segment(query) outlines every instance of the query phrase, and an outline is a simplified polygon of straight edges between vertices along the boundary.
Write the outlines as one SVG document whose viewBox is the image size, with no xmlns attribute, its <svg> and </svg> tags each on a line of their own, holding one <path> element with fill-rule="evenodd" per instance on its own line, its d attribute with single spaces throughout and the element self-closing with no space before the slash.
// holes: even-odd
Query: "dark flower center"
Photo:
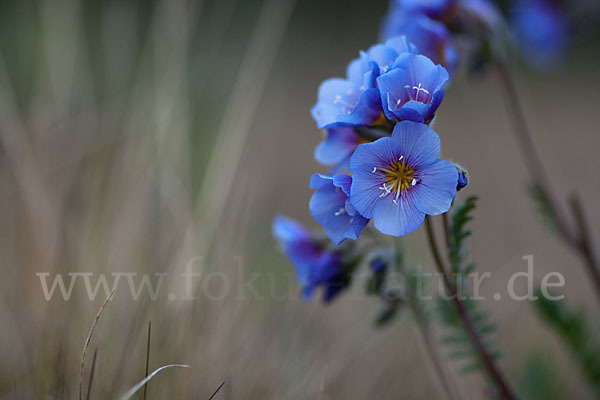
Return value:
<svg viewBox="0 0 600 400">
<path fill-rule="evenodd" d="M 404 87 L 406 91 L 406 99 L 404 102 L 402 98 L 398 98 L 395 105 L 397 110 L 405 103 L 412 100 L 425 104 L 429 104 L 431 100 L 431 95 L 430 91 L 422 86 L 422 83 L 419 83 L 415 85 L 405 85 Z"/>
</svg>

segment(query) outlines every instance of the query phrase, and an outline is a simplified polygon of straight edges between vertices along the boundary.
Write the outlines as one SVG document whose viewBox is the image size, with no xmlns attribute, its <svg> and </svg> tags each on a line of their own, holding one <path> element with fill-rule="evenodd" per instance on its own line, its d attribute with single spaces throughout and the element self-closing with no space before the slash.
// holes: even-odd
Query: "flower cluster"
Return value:
<svg viewBox="0 0 600 400">
<path fill-rule="evenodd" d="M 423 223 L 425 216 L 443 213 L 449 209 L 458 189 L 466 186 L 466 170 L 440 158 L 440 138 L 430 125 L 445 96 L 445 87 L 449 81 L 449 74 L 446 68 L 420 52 L 419 48 L 402 35 L 389 38 L 383 43 L 374 45 L 349 63 L 345 78 L 334 78 L 324 81 L 319 88 L 317 101 L 311 112 L 317 126 L 327 134 L 325 140 L 316 147 L 315 156 L 318 162 L 334 167 L 328 174 L 313 174 L 309 187 L 315 190 L 309 205 L 310 213 L 321 226 L 332 243 L 328 243 L 296 222 L 285 217 L 276 217 L 272 232 L 296 268 L 305 298 L 309 298 L 317 287 L 324 287 L 324 301 L 330 301 L 348 282 L 349 271 L 355 267 L 355 258 L 348 257 L 353 245 L 339 246 L 347 239 L 355 241 L 372 219 L 375 229 L 384 234 L 398 237 L 411 233 Z"/>
<path fill-rule="evenodd" d="M 336 165 L 335 170 L 346 168 L 351 175 L 342 174 L 328 175 L 315 174 L 311 180 L 311 188 L 317 189 L 310 202 L 310 212 L 336 245 L 347 239 L 356 239 L 370 219 L 381 233 L 401 237 L 419 228 L 426 214 L 439 214 L 448 211 L 456 192 L 459 180 L 457 166 L 440 159 L 440 138 L 429 125 L 445 96 L 444 88 L 450 79 L 447 70 L 420 52 L 417 46 L 407 41 L 406 36 L 396 36 L 372 47 L 348 64 L 346 79 L 334 78 L 324 81 L 319 88 L 317 104 L 311 110 L 318 127 L 326 130 L 327 138 L 316 148 L 316 160 L 326 165 Z"/>
<path fill-rule="evenodd" d="M 370 223 L 380 233 L 397 237 L 407 235 L 420 227 L 427 215 L 438 215 L 448 211 L 458 191 L 468 184 L 468 174 L 464 168 L 440 158 L 440 136 L 430 127 L 445 96 L 445 90 L 457 66 L 459 55 L 456 44 L 460 35 L 468 37 L 477 51 L 487 48 L 485 44 L 504 25 L 501 13 L 490 0 L 393 0 L 389 14 L 384 18 L 381 34 L 384 42 L 373 45 L 348 64 L 345 77 L 325 80 L 319 87 L 316 104 L 310 110 L 317 127 L 325 133 L 325 139 L 316 147 L 314 155 L 318 162 L 331 168 L 327 174 L 313 174 L 309 187 L 315 190 L 309 205 L 310 213 L 321 226 L 332 243 L 328 244 L 294 221 L 278 216 L 273 225 L 273 233 L 296 268 L 305 298 L 309 297 L 317 287 L 325 287 L 325 301 L 331 300 L 349 281 L 357 259 L 347 254 L 360 254 L 351 243 L 358 240 L 361 233 Z M 541 27 L 547 27 L 550 17 L 538 16 L 537 21 Z M 531 29 L 516 19 L 516 25 L 526 34 L 532 34 Z M 534 0 L 538 6 L 547 0 Z"/>
<path fill-rule="evenodd" d="M 453 72 L 460 58 L 469 54 L 471 67 L 476 67 L 483 61 L 488 61 L 495 56 L 493 52 L 503 52 L 501 41 L 506 37 L 512 38 L 512 45 L 531 66 L 546 67 L 556 64 L 564 53 L 568 40 L 568 22 L 565 16 L 567 12 L 562 9 L 561 2 L 550 0 L 511 0 L 506 17 L 492 0 L 391 0 L 390 10 L 383 20 L 381 34 L 383 40 L 401 34 L 418 47 L 421 53 Z M 459 46 L 464 53 L 459 56 Z"/>
</svg>

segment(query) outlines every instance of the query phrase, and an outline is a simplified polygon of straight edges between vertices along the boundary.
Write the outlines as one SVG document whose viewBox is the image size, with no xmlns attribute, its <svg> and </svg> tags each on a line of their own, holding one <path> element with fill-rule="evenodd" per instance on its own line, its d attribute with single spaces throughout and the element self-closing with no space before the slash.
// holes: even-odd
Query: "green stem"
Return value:
<svg viewBox="0 0 600 400">
<path fill-rule="evenodd" d="M 382 129 L 371 127 L 359 127 L 355 129 L 356 133 L 362 138 L 371 142 L 385 137 L 390 137 L 390 133 L 387 131 Z"/>
<path fill-rule="evenodd" d="M 489 353 L 475 328 L 472 320 L 458 294 L 456 285 L 451 281 L 448 270 L 444 265 L 435 238 L 430 216 L 425 217 L 425 225 L 427 236 L 429 246 L 437 268 L 443 279 L 445 288 L 456 310 L 457 314 L 470 341 L 490 379 L 492 381 L 502 398 L 506 400 L 517 400 L 518 398 L 510 384 Z"/>
</svg>

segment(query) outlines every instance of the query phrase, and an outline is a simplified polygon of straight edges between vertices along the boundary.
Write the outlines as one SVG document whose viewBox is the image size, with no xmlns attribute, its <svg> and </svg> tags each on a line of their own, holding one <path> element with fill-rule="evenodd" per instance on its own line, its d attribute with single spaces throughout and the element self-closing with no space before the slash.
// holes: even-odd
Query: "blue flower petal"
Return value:
<svg viewBox="0 0 600 400">
<path fill-rule="evenodd" d="M 455 68 L 458 60 L 458 52 L 449 31 L 442 22 L 433 20 L 424 14 L 412 12 L 403 7 L 393 7 L 391 11 L 387 14 L 382 23 L 381 37 L 385 40 L 400 35 L 405 35 L 407 40 L 415 45 L 419 52 L 428 57 L 438 64 L 442 65 L 452 72 Z"/>
<path fill-rule="evenodd" d="M 312 175 L 310 180 L 309 187 L 313 189 L 319 189 L 326 186 L 330 185 L 333 181 L 333 177 L 326 175 L 316 173 Z"/>
<path fill-rule="evenodd" d="M 316 160 L 323 165 L 336 165 L 348 160 L 353 151 L 355 150 L 359 142 L 359 137 L 355 132 L 354 128 L 346 126 L 340 126 L 327 129 L 327 138 L 316 147 L 314 155 Z"/>
<path fill-rule="evenodd" d="M 441 89 L 435 91 L 430 102 L 429 107 L 426 113 L 424 113 L 424 120 L 426 121 L 430 121 L 433 119 L 434 115 L 445 96 L 445 91 Z"/>
<path fill-rule="evenodd" d="M 396 51 L 397 55 L 401 55 L 405 53 L 416 53 L 417 49 L 413 44 L 409 43 L 405 35 L 399 35 L 401 36 L 396 36 L 389 39 L 385 42 L 385 46 L 389 47 Z"/>
<path fill-rule="evenodd" d="M 413 197 L 416 208 L 425 213 L 431 215 L 436 215 L 448 211 L 456 194 L 456 190 L 458 178 L 458 172 L 455 166 L 450 162 L 443 160 L 439 160 L 416 175 L 416 179 L 420 182 L 409 191 L 414 192 Z"/>
<path fill-rule="evenodd" d="M 395 125 L 392 135 L 392 139 L 396 147 L 407 160 L 407 163 L 414 168 L 424 168 L 433 163 L 438 159 L 440 151 L 440 139 L 438 135 L 433 129 L 426 125 L 409 121 L 403 121 Z"/>
<path fill-rule="evenodd" d="M 274 236 L 283 248 L 288 242 L 299 240 L 307 240 L 311 237 L 309 231 L 302 225 L 293 219 L 280 215 L 276 215 L 273 221 L 272 228 L 273 237 Z"/>
<path fill-rule="evenodd" d="M 402 7 L 407 10 L 409 10 L 415 14 L 422 13 L 432 18 L 441 18 L 453 12 L 453 10 L 457 2 L 456 0 L 397 0 L 393 3 L 395 7 Z"/>
<path fill-rule="evenodd" d="M 350 176 L 343 174 L 338 174 L 333 177 L 333 184 L 337 187 L 341 189 L 347 195 L 345 196 L 350 196 L 350 191 L 352 182 L 352 178 Z"/>
<path fill-rule="evenodd" d="M 347 80 L 352 83 L 354 87 L 359 88 L 365 84 L 364 88 L 373 88 L 372 79 L 373 70 L 377 66 L 369 58 L 366 52 L 360 52 L 360 57 L 353 60 L 349 63 L 346 70 Z M 378 70 L 374 72 L 378 75 Z"/>
<path fill-rule="evenodd" d="M 376 206 L 374 210 L 373 220 L 376 228 L 381 232 L 385 234 L 398 237 L 411 233 L 419 227 L 423 222 L 426 214 L 417 208 L 413 198 L 408 191 L 404 191 L 397 201 L 397 204 L 392 201 L 391 195 L 383 199 Z"/>
<path fill-rule="evenodd" d="M 378 44 L 371 47 L 367 53 L 370 59 L 374 60 L 378 65 L 383 74 L 394 62 L 399 55 L 394 49 L 386 45 L 382 44 Z"/>
<path fill-rule="evenodd" d="M 525 60 L 533 66 L 544 69 L 554 66 L 560 60 L 564 54 L 568 40 L 568 23 L 564 13 L 557 7 L 557 3 L 546 0 L 520 0 L 515 2 L 511 15 L 511 26 L 516 38 L 516 44 Z"/>
<path fill-rule="evenodd" d="M 390 71 L 378 77 L 377 82 L 380 89 L 382 106 L 384 112 L 388 119 L 395 120 L 410 120 L 416 122 L 427 122 L 432 119 L 444 96 L 443 87 L 449 78 L 447 71 L 441 65 L 436 65 L 428 58 L 422 55 L 406 53 L 396 59 Z"/>
<path fill-rule="evenodd" d="M 381 138 L 374 142 L 359 145 L 352 156 L 350 162 L 350 169 L 353 174 L 353 180 L 351 188 L 351 202 L 363 217 L 372 218 L 375 205 L 380 199 L 381 191 L 379 188 L 385 181 L 381 174 L 377 174 L 373 173 L 374 168 L 388 165 L 397 158 L 393 145 L 392 138 Z"/>
<path fill-rule="evenodd" d="M 322 128 L 330 124 L 337 122 L 337 116 L 342 113 L 346 113 L 347 108 L 349 111 L 356 103 L 358 99 L 358 93 L 355 93 L 355 88 L 352 83 L 346 80 L 338 78 L 332 78 L 325 81 L 320 85 L 318 95 L 318 103 L 311 109 L 311 113 L 316 122 L 318 127 Z M 354 93 L 354 96 L 350 96 L 349 93 Z"/>
<path fill-rule="evenodd" d="M 369 221 L 359 215 L 350 214 L 346 208 L 348 196 L 343 189 L 335 184 L 336 181 L 346 186 L 352 184 L 346 181 L 352 178 L 337 174 L 335 178 L 317 174 L 311 178 L 311 188 L 318 188 L 311 198 L 309 205 L 310 212 L 314 219 L 321 224 L 325 232 L 332 241 L 337 245 L 346 239 L 356 240 L 361 231 Z"/>
</svg>

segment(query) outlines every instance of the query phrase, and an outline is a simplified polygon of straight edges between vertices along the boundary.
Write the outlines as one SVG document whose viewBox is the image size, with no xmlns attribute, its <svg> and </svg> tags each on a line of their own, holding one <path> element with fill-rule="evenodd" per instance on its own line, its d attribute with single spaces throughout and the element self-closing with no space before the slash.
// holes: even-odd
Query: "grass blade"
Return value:
<svg viewBox="0 0 600 400">
<path fill-rule="evenodd" d="M 82 354 L 80 368 L 79 391 L 79 400 L 82 400 L 82 392 L 83 378 L 85 366 L 85 359 L 92 335 L 96 325 L 107 304 L 109 303 L 113 296 L 116 288 L 113 288 L 100 308 L 91 326 L 87 337 L 85 342 Z"/>
<path fill-rule="evenodd" d="M 172 364 L 161 367 L 157 369 L 144 379 L 134 386 L 119 399 L 122 400 L 128 400 L 140 389 L 156 375 L 163 370 L 170 368 L 190 368 L 190 365 L 180 364 Z"/>
<path fill-rule="evenodd" d="M 90 400 L 91 396 L 92 385 L 93 381 L 93 377 L 94 375 L 98 349 L 96 348 L 94 352 L 92 364 L 91 368 L 87 394 L 86 396 L 86 400 Z"/>
<path fill-rule="evenodd" d="M 223 381 L 211 396 L 210 396 L 208 400 L 212 400 L 221 389 L 224 386 L 225 382 L 226 381 Z"/>
<path fill-rule="evenodd" d="M 149 369 L 150 349 L 151 335 L 151 321 L 149 321 L 148 327 L 147 348 L 147 353 L 145 371 L 145 378 L 147 378 L 148 377 Z M 147 388 L 147 384 L 144 385 L 143 400 L 146 400 Z"/>
</svg>

